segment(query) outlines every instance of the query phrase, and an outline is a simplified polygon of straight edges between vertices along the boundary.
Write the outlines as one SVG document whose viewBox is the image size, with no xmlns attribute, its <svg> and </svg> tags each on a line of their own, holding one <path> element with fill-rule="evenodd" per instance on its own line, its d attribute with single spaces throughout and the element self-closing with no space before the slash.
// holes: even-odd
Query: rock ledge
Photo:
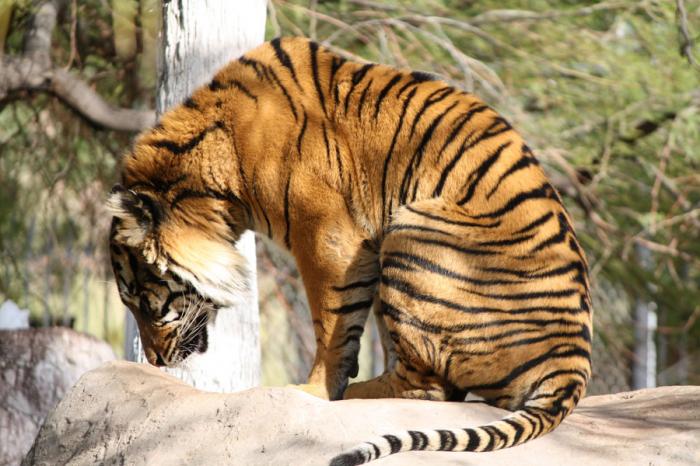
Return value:
<svg viewBox="0 0 700 466">
<path fill-rule="evenodd" d="M 233 394 L 217 394 L 198 391 L 150 366 L 123 362 L 112 362 L 85 374 L 47 419 L 23 464 L 117 464 L 148 465 L 152 464 L 325 465 L 335 454 L 374 435 L 405 429 L 465 427 L 483 423 L 502 417 L 504 411 L 477 403 L 446 403 L 400 400 L 358 400 L 326 402 L 292 389 L 274 388 L 257 388 Z M 585 398 L 577 409 L 555 432 L 519 447 L 492 453 L 455 453 L 433 452 L 403 453 L 372 463 L 378 465 L 503 465 L 534 466 L 569 464 L 622 465 L 700 465 L 700 387 L 665 387 L 654 389 Z"/>
</svg>

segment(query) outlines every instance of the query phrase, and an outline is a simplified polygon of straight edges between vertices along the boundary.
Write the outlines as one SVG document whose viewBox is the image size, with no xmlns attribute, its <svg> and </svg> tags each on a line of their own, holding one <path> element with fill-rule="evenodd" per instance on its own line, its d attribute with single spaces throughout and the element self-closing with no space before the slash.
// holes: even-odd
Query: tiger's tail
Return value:
<svg viewBox="0 0 700 466">
<path fill-rule="evenodd" d="M 372 441 L 365 442 L 333 458 L 329 466 L 351 466 L 363 464 L 396 453 L 410 451 L 444 451 L 485 452 L 498 450 L 518 445 L 539 437 L 555 429 L 573 409 L 585 392 L 585 383 L 579 379 L 548 393 L 534 393 L 523 407 L 502 419 L 482 426 L 460 429 L 443 429 L 416 431 L 406 431 L 399 433 L 384 435 Z"/>
</svg>

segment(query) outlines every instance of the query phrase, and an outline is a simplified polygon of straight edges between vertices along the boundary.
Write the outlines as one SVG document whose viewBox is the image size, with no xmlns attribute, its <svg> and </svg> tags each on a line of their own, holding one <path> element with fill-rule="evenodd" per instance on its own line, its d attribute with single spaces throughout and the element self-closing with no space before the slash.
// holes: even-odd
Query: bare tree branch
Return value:
<svg viewBox="0 0 700 466">
<path fill-rule="evenodd" d="M 683 0 L 676 0 L 676 12 L 678 23 L 680 42 L 680 54 L 685 57 L 692 66 L 700 67 L 700 65 L 695 58 L 692 51 L 693 41 L 689 30 L 687 12 Z"/>
<path fill-rule="evenodd" d="M 491 23 L 498 23 L 524 21 L 531 21 L 552 20 L 564 17 L 570 17 L 590 15 L 598 11 L 621 9 L 628 7 L 635 7 L 634 2 L 630 2 L 626 0 L 620 1 L 612 1 L 602 2 L 588 6 L 579 8 L 538 12 L 523 10 L 506 9 L 498 10 L 491 10 L 469 19 L 469 23 L 473 25 L 479 25 Z"/>
<path fill-rule="evenodd" d="M 25 37 L 23 54 L 19 56 L 8 56 L 0 57 L 0 101 L 7 98 L 10 93 L 22 90 L 29 90 L 53 93 L 82 116 L 93 123 L 106 128 L 121 131 L 139 131 L 156 124 L 155 110 L 144 110 L 117 108 L 106 101 L 84 81 L 68 71 L 53 66 L 50 55 L 52 32 L 56 25 L 56 19 L 59 12 L 66 4 L 66 0 L 54 0 L 40 3 Z"/>
<path fill-rule="evenodd" d="M 95 91 L 82 80 L 62 69 L 57 68 L 50 72 L 50 90 L 68 105 L 92 122 L 101 126 L 115 130 L 124 131 L 140 131 L 154 125 L 156 121 L 155 110 L 143 110 L 114 107 L 106 101 Z"/>
</svg>

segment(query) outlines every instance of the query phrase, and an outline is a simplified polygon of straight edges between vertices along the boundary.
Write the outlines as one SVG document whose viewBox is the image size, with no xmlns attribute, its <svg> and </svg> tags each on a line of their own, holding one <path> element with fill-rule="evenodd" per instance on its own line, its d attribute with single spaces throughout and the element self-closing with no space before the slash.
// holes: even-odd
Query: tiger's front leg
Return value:
<svg viewBox="0 0 700 466">
<path fill-rule="evenodd" d="M 317 231 L 293 238 L 292 247 L 306 290 L 311 312 L 317 347 L 314 362 L 306 385 L 296 386 L 312 395 L 331 400 L 341 399 L 349 378 L 357 375 L 360 340 L 370 310 L 374 302 L 378 281 L 378 271 L 377 254 L 363 235 L 355 229 L 349 219 L 340 218 L 336 215 L 330 222 L 319 224 L 316 218 Z"/>
</svg>

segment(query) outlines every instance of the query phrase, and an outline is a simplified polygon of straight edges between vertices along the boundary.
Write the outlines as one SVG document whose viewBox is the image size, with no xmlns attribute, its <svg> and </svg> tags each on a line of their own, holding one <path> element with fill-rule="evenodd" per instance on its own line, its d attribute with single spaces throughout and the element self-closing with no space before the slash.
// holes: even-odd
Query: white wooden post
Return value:
<svg viewBox="0 0 700 466">
<path fill-rule="evenodd" d="M 163 24 L 156 107 L 159 115 L 171 107 L 187 98 L 196 88 L 210 81 L 214 73 L 230 60 L 235 59 L 264 40 L 266 0 L 180 0 L 176 2 L 165 0 L 163 4 Z M 220 310 L 215 321 L 208 324 L 209 348 L 205 353 L 190 356 L 182 369 L 164 369 L 170 373 L 198 388 L 211 391 L 226 392 L 240 390 L 258 385 L 260 380 L 259 318 L 257 300 L 255 245 L 253 232 L 246 232 L 237 245 L 250 264 L 252 290 L 245 305 Z M 126 343 L 127 357 L 144 361 L 135 323 L 128 312 Z"/>
<path fill-rule="evenodd" d="M 638 296 L 635 300 L 635 334 L 633 376 L 632 384 L 634 389 L 649 388 L 656 388 L 656 363 L 657 359 L 655 337 L 657 326 L 657 308 L 656 303 L 647 301 Z M 649 271 L 653 266 L 653 258 L 650 250 L 640 245 L 636 245 L 635 250 L 642 268 Z"/>
</svg>

